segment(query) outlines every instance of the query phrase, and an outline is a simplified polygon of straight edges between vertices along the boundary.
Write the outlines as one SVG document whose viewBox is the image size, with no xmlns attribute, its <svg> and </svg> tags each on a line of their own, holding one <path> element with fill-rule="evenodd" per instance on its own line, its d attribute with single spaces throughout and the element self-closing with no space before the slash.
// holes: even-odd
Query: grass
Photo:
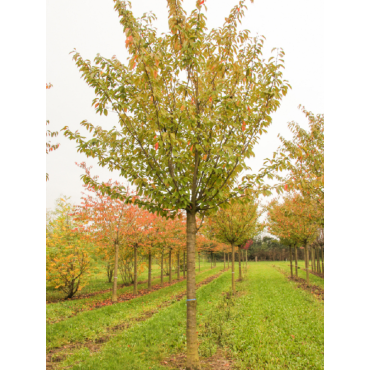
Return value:
<svg viewBox="0 0 370 370">
<path fill-rule="evenodd" d="M 169 307 L 162 310 L 151 318 L 117 335 L 108 342 L 103 347 L 99 352 L 92 354 L 87 351 L 80 351 L 78 360 L 82 363 L 75 364 L 71 369 L 81 369 L 118 370 L 128 369 L 132 370 L 163 369 L 169 369 L 159 364 L 162 360 L 171 355 L 185 350 L 186 340 L 186 300 L 182 299 Z M 199 315 L 206 316 L 210 314 L 217 303 L 217 298 L 230 287 L 231 274 L 229 270 L 210 283 L 202 287 L 197 290 L 197 307 Z"/>
<path fill-rule="evenodd" d="M 315 275 L 311 274 L 309 276 L 310 283 L 318 286 L 324 289 L 324 279 Z M 290 265 L 289 261 L 278 261 L 276 262 L 271 262 L 276 266 L 277 266 L 290 274 Z M 304 263 L 304 261 L 298 261 L 298 267 L 300 267 L 298 270 L 298 277 L 302 278 L 306 281 L 306 271 L 302 270 L 305 268 Z M 295 263 L 293 260 L 293 274 L 295 277 Z"/>
<path fill-rule="evenodd" d="M 260 262 L 249 264 L 247 278 L 237 284 L 237 293 L 235 297 L 229 296 L 231 281 L 231 274 L 230 270 L 208 284 L 203 286 L 197 290 L 197 317 L 199 336 L 199 354 L 204 357 L 212 356 L 220 349 L 233 360 L 232 369 L 251 369 L 255 370 L 276 369 L 323 369 L 324 321 L 323 302 L 318 300 L 308 292 L 297 288 L 297 284 L 288 280 L 284 275 L 272 266 L 274 264 L 289 269 L 288 262 Z M 186 351 L 186 299 L 177 301 L 173 295 L 185 290 L 186 280 L 130 301 L 83 313 L 59 323 L 47 326 L 48 333 L 47 338 L 48 348 L 57 347 L 71 342 L 97 338 L 106 333 L 109 327 L 126 322 L 133 322 L 132 327 L 119 331 L 96 351 L 86 347 L 73 350 L 69 357 L 61 364 L 62 368 L 105 370 L 145 370 L 149 369 L 164 370 L 170 368 L 162 366 L 163 360 Z M 224 264 L 219 264 L 218 268 L 203 272 L 197 276 L 197 281 L 201 281 L 221 270 Z M 157 312 L 145 321 L 133 320 L 151 309 Z M 157 310 L 158 306 L 165 302 L 170 304 Z"/>
<path fill-rule="evenodd" d="M 164 302 L 172 299 L 171 297 L 186 290 L 186 279 L 175 284 L 140 297 L 124 302 L 90 311 L 81 312 L 78 315 L 54 324 L 48 324 L 46 329 L 47 333 L 47 349 L 50 349 L 62 346 L 72 342 L 82 342 L 96 339 L 108 332 L 108 328 L 137 319 L 141 315 L 145 312 L 153 310 L 159 305 Z M 202 272 L 196 276 L 196 281 L 199 282 L 221 271 L 221 266 Z"/>
<path fill-rule="evenodd" d="M 47 304 L 46 309 L 46 322 L 49 324 L 55 323 L 66 319 L 70 317 L 92 308 L 95 303 L 110 299 L 112 295 L 111 291 L 95 295 L 87 298 L 83 298 L 76 300 L 69 300 Z M 117 290 L 119 296 L 133 291 L 133 286 L 126 286 Z M 211 268 L 211 263 L 206 262 L 201 264 L 201 272 Z M 160 277 L 156 276 L 157 274 L 152 277 L 152 285 L 160 284 Z M 147 282 L 138 285 L 138 290 L 147 288 Z M 107 285 L 104 289 L 112 288 L 112 283 L 107 284 Z M 169 277 L 165 275 L 164 280 L 165 283 L 169 281 Z M 177 278 L 177 274 L 172 274 L 173 281 Z M 138 280 L 143 280 L 143 276 L 140 276 Z M 180 277 L 182 277 L 182 273 L 181 271 Z M 145 276 L 147 278 L 147 271 Z"/>
<path fill-rule="evenodd" d="M 324 343 L 324 318 L 323 303 L 318 301 L 308 292 L 296 288 L 296 283 L 288 281 L 286 277 L 271 266 L 276 262 L 262 262 L 250 265 L 247 279 L 238 285 L 238 290 L 247 293 L 235 299 L 229 313 L 217 309 L 210 319 L 206 330 L 203 335 L 203 347 L 210 347 L 216 343 L 227 350 L 235 361 L 233 368 L 246 369 L 324 369 L 324 363 L 323 349 Z"/>
</svg>

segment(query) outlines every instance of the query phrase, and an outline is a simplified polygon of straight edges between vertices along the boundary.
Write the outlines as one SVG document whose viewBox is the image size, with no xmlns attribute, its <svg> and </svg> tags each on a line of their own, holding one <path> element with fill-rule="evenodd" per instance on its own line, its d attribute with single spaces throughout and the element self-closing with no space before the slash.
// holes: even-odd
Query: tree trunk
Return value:
<svg viewBox="0 0 370 370">
<path fill-rule="evenodd" d="M 187 340 L 187 359 L 186 370 L 200 370 L 200 366 L 198 350 L 198 345 L 196 321 L 196 287 L 195 264 L 196 242 L 196 217 L 195 213 L 187 212 L 187 273 L 187 328 L 186 332 Z"/>
<path fill-rule="evenodd" d="M 133 294 L 136 295 L 138 294 L 137 287 L 137 247 L 135 244 L 134 249 L 134 289 Z"/>
<path fill-rule="evenodd" d="M 162 288 L 164 284 L 163 277 L 163 266 L 164 254 L 162 250 L 161 257 L 161 284 Z"/>
<path fill-rule="evenodd" d="M 171 252 L 171 248 L 169 251 L 169 283 L 172 283 L 172 267 Z"/>
<path fill-rule="evenodd" d="M 118 260 L 119 248 L 119 244 L 116 242 L 114 243 L 115 247 L 115 252 L 114 271 L 113 284 L 112 301 L 113 303 L 117 302 L 117 284 L 118 266 Z"/>
<path fill-rule="evenodd" d="M 232 264 L 231 262 L 232 266 L 232 289 L 234 296 L 235 294 L 235 267 L 234 269 L 235 265 L 235 255 L 234 246 L 232 243 L 231 247 L 232 245 Z"/>
<path fill-rule="evenodd" d="M 228 268 L 229 270 L 229 253 L 228 251 L 227 256 Z"/>
<path fill-rule="evenodd" d="M 255 262 L 257 262 L 257 256 L 255 256 Z"/>
<path fill-rule="evenodd" d="M 178 252 L 177 257 L 177 279 L 180 280 L 180 252 Z"/>
<path fill-rule="evenodd" d="M 186 274 L 186 254 L 184 250 L 183 255 L 184 261 L 183 268 L 184 266 L 183 271 L 183 276 L 185 280 Z"/>
<path fill-rule="evenodd" d="M 247 265 L 248 257 L 248 253 L 247 255 L 248 250 L 246 248 L 245 255 L 246 269 L 246 273 L 248 269 L 248 263 Z"/>
<path fill-rule="evenodd" d="M 148 261 L 148 288 L 150 291 L 151 287 L 151 278 L 152 262 L 152 258 L 151 251 L 149 252 Z"/>
<path fill-rule="evenodd" d="M 305 265 L 306 269 L 306 281 L 308 285 L 309 283 L 309 250 L 307 244 L 305 244 L 304 249 L 306 257 Z"/>
<path fill-rule="evenodd" d="M 112 270 L 111 264 L 109 261 L 107 264 L 107 271 L 108 283 L 112 283 L 112 280 L 114 272 L 114 267 Z"/>
<path fill-rule="evenodd" d="M 238 250 L 238 254 L 239 270 L 239 280 L 242 281 L 242 274 L 241 259 L 241 250 L 239 246 Z"/>
<path fill-rule="evenodd" d="M 322 274 L 324 274 L 324 246 L 322 246 L 321 249 L 321 260 L 322 262 L 321 261 L 322 269 Z"/>
<path fill-rule="evenodd" d="M 295 246 L 295 276 L 298 277 L 298 253 L 297 246 Z"/>
<path fill-rule="evenodd" d="M 201 256 L 199 251 L 198 253 L 199 259 L 198 257 L 199 261 L 199 273 L 201 270 Z"/>
<path fill-rule="evenodd" d="M 225 251 L 224 254 L 224 272 L 226 269 L 226 260 Z"/>
<path fill-rule="evenodd" d="M 290 262 L 291 278 L 293 278 L 293 269 L 292 254 L 292 248 L 290 245 L 289 248 Z"/>
</svg>

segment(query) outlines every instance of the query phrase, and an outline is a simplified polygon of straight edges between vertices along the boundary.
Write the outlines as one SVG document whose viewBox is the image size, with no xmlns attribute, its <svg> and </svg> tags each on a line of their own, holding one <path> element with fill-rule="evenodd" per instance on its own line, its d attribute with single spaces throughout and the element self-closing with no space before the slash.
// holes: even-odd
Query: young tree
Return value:
<svg viewBox="0 0 370 370">
<path fill-rule="evenodd" d="M 187 17 L 180 0 L 167 0 L 169 33 L 158 35 L 151 23 L 155 16 L 150 13 L 136 19 L 130 9 L 130 2 L 114 0 L 115 8 L 118 12 L 126 37 L 126 44 L 130 57 L 128 65 L 121 63 L 115 56 L 110 59 L 97 55 L 94 65 L 75 51 L 73 57 L 85 80 L 94 89 L 97 97 L 92 101 L 98 113 L 107 115 L 110 109 L 118 115 L 119 127 L 108 131 L 85 121 L 80 123 L 94 135 L 90 140 L 65 128 L 65 135 L 78 143 L 78 152 L 84 152 L 88 156 L 97 157 L 100 165 L 117 171 L 137 186 L 138 194 L 146 196 L 146 200 L 136 199 L 137 204 L 167 217 L 181 209 L 186 212 L 188 277 L 187 284 L 187 369 L 200 369 L 199 363 L 196 322 L 196 291 L 195 275 L 196 215 L 224 204 L 234 197 L 243 195 L 263 180 L 260 176 L 246 174 L 239 185 L 236 180 L 243 170 L 248 170 L 245 160 L 254 155 L 253 148 L 271 122 L 271 114 L 279 107 L 282 96 L 286 94 L 289 86 L 282 78 L 284 51 L 277 50 L 276 55 L 268 61 L 262 58 L 264 37 L 250 37 L 248 30 L 237 31 L 246 8 L 244 0 L 232 9 L 223 26 L 207 32 L 204 10 L 205 0 L 196 2 L 196 9 Z M 85 175 L 84 181 L 95 186 L 100 185 L 90 177 Z M 106 188 L 107 193 L 119 197 L 121 192 Z"/>
<path fill-rule="evenodd" d="M 232 290 L 235 295 L 235 279 L 234 275 L 235 253 L 235 246 L 244 244 L 250 238 L 254 236 L 258 232 L 257 225 L 257 221 L 259 216 L 258 207 L 258 202 L 231 201 L 228 208 L 223 209 L 219 209 L 216 214 L 209 217 L 208 222 L 208 227 L 212 228 L 215 238 L 221 242 L 229 244 L 232 250 Z M 239 255 L 239 279 L 242 280 L 240 253 Z"/>
<path fill-rule="evenodd" d="M 309 256 L 308 251 L 308 244 L 316 238 L 319 224 L 316 222 L 319 218 L 317 214 L 319 211 L 316 206 L 316 204 L 308 204 L 306 199 L 305 199 L 298 193 L 293 193 L 285 196 L 281 204 L 276 198 L 270 202 L 267 207 L 268 212 L 266 224 L 268 225 L 268 230 L 289 245 L 295 247 L 299 244 L 303 245 L 305 249 L 305 256 L 306 278 L 308 284 L 309 282 L 309 277 L 308 260 Z"/>
<path fill-rule="evenodd" d="M 70 213 L 72 210 L 72 205 L 62 198 L 57 200 L 57 205 L 55 213 L 55 217 L 48 225 L 46 240 L 46 280 L 57 289 L 61 289 L 65 294 L 66 299 L 71 298 L 86 285 L 88 276 L 90 275 L 91 267 L 91 261 L 92 245 L 90 236 L 82 227 L 71 218 Z"/>
<path fill-rule="evenodd" d="M 112 297 L 112 302 L 117 302 L 117 286 L 118 272 L 119 250 L 121 244 L 124 243 L 130 230 L 134 227 L 138 217 L 138 208 L 119 199 L 108 196 L 103 194 L 102 187 L 94 187 L 89 184 L 85 184 L 84 187 L 87 193 L 83 193 L 82 204 L 75 209 L 74 215 L 77 220 L 84 223 L 86 228 L 95 235 L 97 242 L 111 249 L 110 253 L 114 252 L 114 267 Z M 84 169 L 86 174 L 91 177 L 90 168 L 86 167 L 86 163 L 81 163 L 79 166 Z M 118 182 L 110 181 L 102 185 L 106 186 L 119 186 Z M 127 190 L 125 197 L 132 195 Z M 98 179 L 94 176 L 94 180 Z"/>
</svg>

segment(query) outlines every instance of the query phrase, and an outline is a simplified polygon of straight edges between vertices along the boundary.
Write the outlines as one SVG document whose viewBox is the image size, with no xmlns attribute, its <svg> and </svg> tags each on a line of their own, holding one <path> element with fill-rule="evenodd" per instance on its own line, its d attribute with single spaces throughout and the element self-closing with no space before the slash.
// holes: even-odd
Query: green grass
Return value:
<svg viewBox="0 0 370 370">
<path fill-rule="evenodd" d="M 108 292 L 95 295 L 87 298 L 83 298 L 76 300 L 69 300 L 47 304 L 46 309 L 46 322 L 49 324 L 64 320 L 72 316 L 81 314 L 81 312 L 88 310 L 93 307 L 94 303 L 110 299 L 113 293 L 109 290 Z M 119 295 L 133 292 L 133 286 L 127 286 L 117 290 L 118 294 Z M 201 264 L 201 272 L 211 268 L 211 263 L 206 262 Z M 160 278 L 157 274 L 153 276 L 152 285 L 160 284 Z M 138 290 L 145 289 L 147 288 L 147 282 L 138 285 Z M 165 283 L 169 281 L 169 277 L 165 275 L 164 280 Z M 173 280 L 177 279 L 177 273 L 173 274 Z M 106 289 L 112 287 L 112 283 L 107 284 Z M 139 280 L 144 280 L 144 277 L 140 275 Z M 181 271 L 180 277 L 183 276 Z M 145 276 L 147 278 L 147 271 Z M 160 277 L 160 270 L 159 275 Z"/>
<path fill-rule="evenodd" d="M 272 262 L 250 264 L 247 279 L 238 285 L 238 290 L 247 293 L 236 299 L 229 313 L 220 310 L 216 310 L 208 325 L 203 337 L 203 348 L 210 347 L 218 342 L 220 346 L 226 348 L 236 362 L 234 367 L 242 369 L 290 369 L 295 370 L 302 369 L 324 369 L 324 363 L 323 349 L 324 343 L 324 318 L 323 303 L 318 301 L 308 292 L 296 288 L 296 283 L 288 281 L 285 276 L 272 267 Z"/>
<path fill-rule="evenodd" d="M 72 369 L 78 369 L 121 370 L 128 369 L 133 370 L 162 369 L 169 369 L 160 365 L 161 360 L 171 355 L 185 350 L 186 340 L 186 300 L 184 299 L 162 310 L 151 318 L 119 334 L 114 337 L 102 347 L 101 351 L 93 354 L 80 350 L 79 357 L 74 359 L 82 362 L 73 366 Z M 229 289 L 230 285 L 231 273 L 228 271 L 215 280 L 197 290 L 197 306 L 198 314 L 204 317 L 208 316 L 215 306 L 221 294 Z"/>
<path fill-rule="evenodd" d="M 247 278 L 237 284 L 237 296 L 230 297 L 231 274 L 229 270 L 213 281 L 197 290 L 197 317 L 199 336 L 199 354 L 204 357 L 212 356 L 220 347 L 233 359 L 232 369 L 251 369 L 255 370 L 276 369 L 302 370 L 307 369 L 323 369 L 324 325 L 323 302 L 316 299 L 308 292 L 297 287 L 297 283 L 290 281 L 272 265 L 289 264 L 286 262 L 260 262 L 249 264 Z M 176 301 L 173 296 L 185 290 L 186 280 L 174 285 L 124 303 L 118 304 L 87 312 L 59 323 L 47 326 L 47 338 L 48 348 L 57 347 L 70 342 L 97 338 L 105 334 L 107 328 L 125 322 L 134 322 L 130 328 L 119 331 L 107 342 L 103 344 L 98 352 L 92 352 L 87 348 L 73 349 L 71 355 L 61 364 L 73 369 L 116 370 L 129 370 L 167 369 L 160 364 L 162 360 L 178 353 L 184 353 L 186 349 L 186 299 Z M 163 301 L 170 303 L 145 321 L 132 321 L 146 311 L 155 310 Z M 205 271 L 197 276 L 197 281 L 202 280 L 220 270 L 224 265 L 219 263 L 217 269 Z"/>
<path fill-rule="evenodd" d="M 98 260 L 96 269 L 98 270 L 89 278 L 87 284 L 76 295 L 76 297 L 82 295 L 94 293 L 102 290 L 111 289 L 113 283 L 109 283 L 107 277 L 105 264 Z M 64 298 L 64 294 L 61 290 L 57 290 L 52 286 L 47 284 L 46 289 L 46 300 L 51 301 L 60 300 Z M 152 279 L 160 276 L 160 267 L 157 263 L 153 263 L 152 270 Z M 146 269 L 138 274 L 138 281 L 146 281 L 148 277 L 148 270 Z M 201 265 L 201 270 L 206 270 L 204 269 L 210 268 L 210 262 L 203 261 L 203 257 L 202 256 Z M 120 281 L 121 277 L 118 273 L 118 285 L 123 284 Z M 176 276 L 176 271 L 174 269 L 173 271 L 173 276 Z M 198 259 L 196 265 L 198 269 Z M 172 262 L 176 265 L 176 261 Z M 173 265 L 173 269 L 176 268 Z"/>
<path fill-rule="evenodd" d="M 173 295 L 180 293 L 186 289 L 186 279 L 175 284 L 134 299 L 124 302 L 90 311 L 81 312 L 78 315 L 54 324 L 47 324 L 46 333 L 47 331 L 47 348 L 49 349 L 62 346 L 71 342 L 82 342 L 89 339 L 96 339 L 107 333 L 108 328 L 127 322 L 131 321 L 140 316 L 145 312 L 153 310 L 160 304 L 166 301 L 171 300 Z M 221 266 L 202 272 L 196 276 L 196 281 L 199 282 L 221 271 Z"/>
<path fill-rule="evenodd" d="M 310 273 L 309 277 L 310 283 L 318 286 L 324 289 L 324 279 Z M 276 267 L 277 266 L 285 271 L 290 274 L 290 263 L 286 261 L 278 261 L 276 262 L 266 262 L 272 265 L 273 263 Z M 301 268 L 298 269 L 298 277 L 302 278 L 306 280 L 306 271 L 302 271 L 305 267 L 304 265 L 304 261 L 299 261 L 297 266 Z M 293 274 L 295 277 L 295 263 L 293 260 Z"/>
</svg>

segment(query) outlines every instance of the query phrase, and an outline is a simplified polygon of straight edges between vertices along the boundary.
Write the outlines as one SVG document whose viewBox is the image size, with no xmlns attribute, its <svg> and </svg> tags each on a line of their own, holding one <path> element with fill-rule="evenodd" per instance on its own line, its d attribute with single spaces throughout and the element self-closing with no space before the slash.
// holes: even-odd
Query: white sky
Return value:
<svg viewBox="0 0 370 370">
<path fill-rule="evenodd" d="M 83 135 L 86 131 L 80 126 L 80 122 L 85 119 L 92 123 L 104 126 L 117 124 L 115 116 L 112 112 L 107 117 L 96 115 L 91 105 L 94 93 L 80 77 L 80 74 L 69 53 L 75 48 L 83 57 L 92 60 L 98 53 L 109 58 L 115 54 L 122 62 L 126 62 L 125 38 L 117 14 L 113 8 L 113 1 L 103 0 L 49 0 L 47 4 L 46 21 L 46 82 L 53 83 L 53 88 L 46 91 L 46 118 L 50 121 L 49 130 L 56 131 L 67 125 L 74 131 L 78 129 Z M 292 86 L 277 112 L 273 115 L 273 123 L 255 148 L 256 157 L 248 163 L 256 172 L 263 163 L 263 159 L 272 155 L 279 145 L 278 133 L 291 137 L 286 125 L 292 119 L 307 128 L 307 121 L 297 107 L 301 104 L 314 113 L 324 113 L 324 37 L 323 1 L 271 0 L 258 0 L 253 4 L 247 2 L 248 10 L 240 28 L 250 30 L 253 35 L 258 34 L 266 36 L 265 55 L 269 58 L 272 47 L 282 47 L 285 52 L 285 77 Z M 70 196 L 73 203 L 79 203 L 82 187 L 80 177 L 82 170 L 76 166 L 75 162 L 86 161 L 88 165 L 93 165 L 92 173 L 100 175 L 100 180 L 113 179 L 123 181 L 117 174 L 98 167 L 97 161 L 76 152 L 76 144 L 60 134 L 57 138 L 52 138 L 52 142 L 61 144 L 58 150 L 46 156 L 46 168 L 51 178 L 46 185 L 46 208 L 53 207 L 56 198 L 62 194 Z M 141 16 L 144 12 L 153 11 L 159 19 L 154 23 L 160 33 L 168 30 L 166 0 L 133 0 L 133 8 L 134 16 Z M 237 0 L 206 0 L 208 11 L 206 12 L 208 29 L 221 26 L 232 7 L 237 4 Z M 183 4 L 188 14 L 194 8 L 195 0 L 184 0 Z"/>
</svg>

